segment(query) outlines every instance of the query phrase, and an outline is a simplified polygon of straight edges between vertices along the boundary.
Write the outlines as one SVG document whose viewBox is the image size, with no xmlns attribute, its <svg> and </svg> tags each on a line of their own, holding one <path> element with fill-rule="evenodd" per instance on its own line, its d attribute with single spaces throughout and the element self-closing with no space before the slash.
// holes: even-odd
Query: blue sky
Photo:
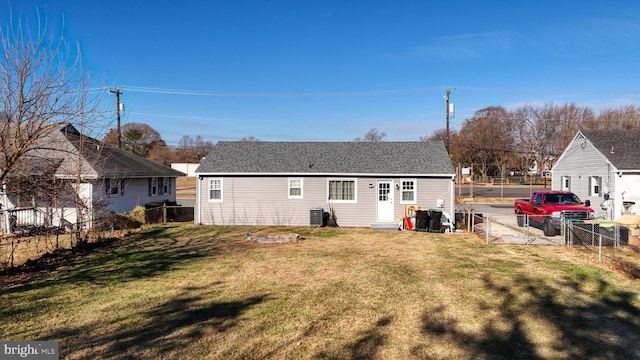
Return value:
<svg viewBox="0 0 640 360">
<path fill-rule="evenodd" d="M 373 1 L 259 1 L 227 0 L 200 1 L 128 0 L 46 1 L 20 0 L 0 7 L 0 18 L 5 26 L 11 9 L 14 17 L 33 18 L 36 6 L 48 18 L 49 30 L 59 34 L 63 17 L 65 38 L 80 43 L 84 65 L 91 71 L 92 86 L 122 87 L 125 110 L 121 121 L 147 123 L 157 130 L 168 144 L 175 146 L 183 135 L 200 136 L 213 142 L 251 136 L 267 141 L 350 141 L 374 127 L 387 134 L 386 140 L 415 140 L 445 126 L 445 88 L 452 88 L 451 99 L 456 111 L 449 125 L 458 130 L 464 120 L 483 107 L 498 105 L 511 109 L 527 104 L 572 103 L 590 107 L 595 111 L 640 103 L 640 3 L 629 1 Z M 115 97 L 105 91 L 104 106 L 115 108 Z"/>
</svg>

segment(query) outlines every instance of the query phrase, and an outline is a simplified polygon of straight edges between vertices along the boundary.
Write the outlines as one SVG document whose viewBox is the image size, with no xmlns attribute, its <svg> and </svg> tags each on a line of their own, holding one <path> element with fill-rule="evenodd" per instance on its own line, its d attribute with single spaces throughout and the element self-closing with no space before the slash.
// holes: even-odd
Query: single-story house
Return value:
<svg viewBox="0 0 640 360">
<path fill-rule="evenodd" d="M 554 165 L 552 169 L 552 189 L 572 191 L 584 201 L 589 199 L 597 217 L 609 220 L 616 219 L 625 213 L 640 213 L 640 146 L 640 130 L 581 130 L 575 136 Z"/>
<path fill-rule="evenodd" d="M 267 142 L 219 141 L 201 162 L 196 171 L 196 192 L 195 223 L 206 225 L 271 225 L 294 226 L 317 225 L 312 215 L 318 211 L 333 212 L 339 226 L 354 227 L 396 226 L 409 206 L 426 209 L 438 207 L 452 215 L 454 210 L 454 184 L 455 172 L 443 142 Z"/>
<path fill-rule="evenodd" d="M 66 224 L 75 224 L 81 218 L 83 228 L 91 228 L 96 214 L 107 212 L 123 213 L 152 202 L 176 202 L 176 178 L 186 175 L 184 173 L 81 134 L 75 127 L 69 124 L 62 124 L 53 129 L 42 138 L 40 143 L 24 156 L 23 162 L 30 170 L 15 172 L 7 180 L 8 185 L 6 195 L 2 197 L 2 210 L 11 211 L 16 218 L 20 216 L 16 208 L 30 208 L 26 217 L 13 220 L 21 223 L 29 222 L 34 225 L 58 226 Z M 6 232 L 6 221 L 3 221 L 3 228 Z"/>
</svg>

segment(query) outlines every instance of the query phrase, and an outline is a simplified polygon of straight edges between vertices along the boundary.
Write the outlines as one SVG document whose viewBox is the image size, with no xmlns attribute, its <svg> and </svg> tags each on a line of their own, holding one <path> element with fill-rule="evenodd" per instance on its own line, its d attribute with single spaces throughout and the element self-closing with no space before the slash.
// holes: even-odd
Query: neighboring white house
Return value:
<svg viewBox="0 0 640 360">
<path fill-rule="evenodd" d="M 348 227 L 396 226 L 408 207 L 434 208 L 438 207 L 449 214 L 454 212 L 454 170 L 443 142 L 241 142 L 221 142 L 216 143 L 197 169 L 195 219 L 196 224 L 213 225 L 273 225 L 296 226 L 313 225 L 313 211 L 335 212 L 338 225 Z"/>
<path fill-rule="evenodd" d="M 171 168 L 175 170 L 177 170 L 186 174 L 186 176 L 190 177 L 194 177 L 195 175 L 195 171 L 200 164 L 198 163 L 171 163 Z"/>
<path fill-rule="evenodd" d="M 16 219 L 21 222 L 29 222 L 39 225 L 57 226 L 61 224 L 76 223 L 78 216 L 82 216 L 83 227 L 91 227 L 97 211 L 124 213 L 151 202 L 175 202 L 176 178 L 186 174 L 163 165 L 81 134 L 73 125 L 63 124 L 43 138 L 37 149 L 25 155 L 23 160 L 24 170 L 9 177 L 6 195 L 2 196 L 2 209 L 11 211 L 18 207 L 35 207 L 38 211 L 24 219 Z M 20 194 L 12 190 L 11 181 L 18 182 L 18 174 L 22 183 L 33 184 L 33 189 L 29 189 L 29 185 L 20 187 Z M 13 210 L 14 217 L 19 215 Z M 3 230 L 7 222 L 3 221 Z"/>
<path fill-rule="evenodd" d="M 626 212 L 640 214 L 640 130 L 583 130 L 578 132 L 559 158 L 552 169 L 552 189 L 557 190 L 565 190 L 575 192 L 583 201 L 589 199 L 592 207 L 596 212 L 596 216 L 610 220 L 616 219 Z"/>
</svg>

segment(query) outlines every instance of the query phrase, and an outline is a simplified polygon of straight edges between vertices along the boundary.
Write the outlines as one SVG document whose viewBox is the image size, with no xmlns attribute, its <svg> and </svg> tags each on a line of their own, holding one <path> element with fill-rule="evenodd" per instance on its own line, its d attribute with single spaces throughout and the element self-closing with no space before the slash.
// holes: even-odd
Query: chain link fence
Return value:
<svg viewBox="0 0 640 360">
<path fill-rule="evenodd" d="M 558 245 L 564 245 L 572 247 L 615 247 L 627 245 L 634 245 L 637 235 L 631 235 L 630 229 L 626 226 L 617 224 L 611 221 L 555 221 L 548 217 L 541 216 L 536 218 L 521 214 L 482 214 L 476 213 L 471 210 L 466 210 L 458 214 L 458 221 L 463 224 L 463 230 L 476 233 L 484 238 L 487 244 Z"/>
</svg>

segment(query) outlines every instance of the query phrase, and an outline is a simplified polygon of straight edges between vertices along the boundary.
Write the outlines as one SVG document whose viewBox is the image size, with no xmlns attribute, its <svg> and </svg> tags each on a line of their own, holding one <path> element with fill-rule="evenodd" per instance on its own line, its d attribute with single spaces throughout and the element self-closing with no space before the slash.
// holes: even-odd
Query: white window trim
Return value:
<svg viewBox="0 0 640 360">
<path fill-rule="evenodd" d="M 571 191 L 571 177 L 569 176 L 562 176 L 561 179 L 561 187 L 562 191 Z M 566 184 L 567 183 L 569 184 Z"/>
<path fill-rule="evenodd" d="M 358 191 L 358 187 L 357 178 L 328 178 L 326 182 L 326 193 L 325 198 L 327 203 L 357 203 Z M 354 183 L 354 199 L 352 200 L 343 200 L 329 199 L 329 183 L 332 181 L 353 181 Z"/>
<path fill-rule="evenodd" d="M 208 202 L 223 202 L 224 194 L 223 178 L 208 178 L 207 193 Z M 212 182 L 217 180 L 220 184 L 220 199 L 211 199 Z"/>
<path fill-rule="evenodd" d="M 105 188 L 106 196 L 111 198 L 120 197 L 124 195 L 124 182 L 123 180 L 119 180 L 112 178 L 105 178 Z M 117 194 L 113 194 L 111 190 L 116 187 L 118 188 Z"/>
<path fill-rule="evenodd" d="M 163 194 L 171 194 L 172 182 L 172 178 L 168 177 L 164 177 L 166 178 L 163 178 L 163 186 L 162 190 Z"/>
<path fill-rule="evenodd" d="M 403 204 L 417 204 L 417 180 L 415 179 L 401 179 L 400 181 L 399 179 L 400 189 L 400 195 L 399 193 L 400 199 L 400 203 Z M 413 193 L 413 200 L 403 200 L 403 196 L 402 196 L 404 191 L 403 188 L 403 182 L 405 182 L 406 181 L 412 181 L 413 183 L 413 190 L 411 190 Z"/>
<path fill-rule="evenodd" d="M 156 177 L 152 177 L 150 181 L 150 185 L 149 192 L 150 196 L 157 196 L 159 195 L 158 188 L 158 178 Z"/>
<path fill-rule="evenodd" d="M 589 179 L 589 196 L 597 197 L 601 197 L 602 195 L 602 178 L 599 176 L 590 176 Z M 598 191 L 595 191 L 595 190 L 597 186 Z"/>
<path fill-rule="evenodd" d="M 288 186 L 287 187 L 287 193 L 288 199 L 303 199 L 304 191 L 304 182 L 303 178 L 288 178 L 287 181 Z M 291 195 L 291 188 L 292 190 L 291 182 L 294 180 L 298 180 L 300 183 L 300 195 Z"/>
</svg>

